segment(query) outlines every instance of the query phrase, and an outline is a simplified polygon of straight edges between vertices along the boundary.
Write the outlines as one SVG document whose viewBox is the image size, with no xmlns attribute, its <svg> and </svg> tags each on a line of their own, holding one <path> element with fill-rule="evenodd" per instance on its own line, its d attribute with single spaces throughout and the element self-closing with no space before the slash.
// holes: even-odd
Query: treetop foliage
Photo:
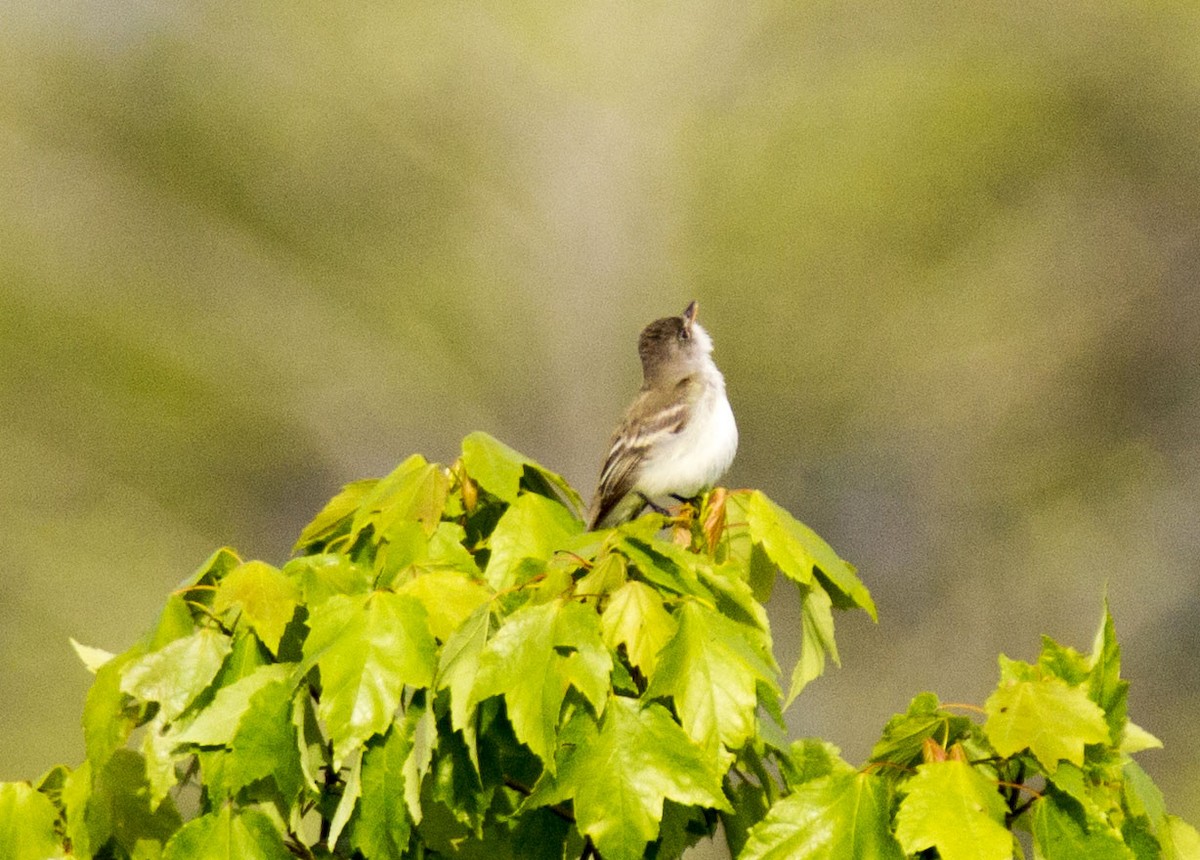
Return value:
<svg viewBox="0 0 1200 860">
<path fill-rule="evenodd" d="M 1107 611 L 1089 655 L 1046 639 L 1034 665 L 1001 657 L 999 685 L 981 709 L 945 704 L 926 692 L 888 722 L 865 767 L 854 769 L 826 741 L 786 739 L 782 713 L 837 654 L 833 609 L 877 611 L 858 575 L 823 540 L 760 492 L 715 490 L 671 519 L 655 512 L 615 528 L 585 533 L 580 497 L 562 478 L 493 439 L 476 432 L 448 468 L 413 455 L 385 478 L 348 484 L 303 531 L 282 569 L 219 549 L 167 599 L 157 623 L 129 649 L 117 655 L 75 645 L 96 678 L 82 714 L 87 760 L 73 770 L 59 765 L 35 783 L 0 784 L 0 856 L 201 860 L 220 858 L 547 858 L 675 858 L 723 822 L 726 841 L 740 859 L 938 856 L 951 860 L 1024 857 L 1021 838 L 1046 860 L 1200 858 L 1198 833 L 1165 811 L 1162 796 L 1130 755 L 1158 742 L 1127 719 L 1119 649 Z M 765 607 L 780 572 L 801 605 L 800 657 L 786 674 L 777 666 Z"/>
</svg>

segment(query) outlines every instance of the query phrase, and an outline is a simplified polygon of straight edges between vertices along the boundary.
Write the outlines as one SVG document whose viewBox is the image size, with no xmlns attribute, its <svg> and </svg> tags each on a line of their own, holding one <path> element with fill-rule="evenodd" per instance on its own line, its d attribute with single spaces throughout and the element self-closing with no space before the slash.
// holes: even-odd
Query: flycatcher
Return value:
<svg viewBox="0 0 1200 860">
<path fill-rule="evenodd" d="M 645 382 L 613 435 L 589 514 L 589 528 L 609 527 L 633 518 L 647 505 L 661 509 L 675 500 L 691 499 L 714 484 L 729 467 L 737 450 L 738 434 L 722 374 L 711 359 L 712 339 L 696 319 L 698 304 L 692 300 L 682 315 L 655 320 L 641 332 L 638 347 Z"/>
</svg>

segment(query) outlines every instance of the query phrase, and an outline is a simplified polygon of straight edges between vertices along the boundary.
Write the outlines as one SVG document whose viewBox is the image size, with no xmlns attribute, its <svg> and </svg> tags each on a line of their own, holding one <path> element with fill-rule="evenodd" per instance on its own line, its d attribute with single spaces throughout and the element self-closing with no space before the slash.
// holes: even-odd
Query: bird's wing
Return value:
<svg viewBox="0 0 1200 860">
<path fill-rule="evenodd" d="M 610 441 L 610 449 L 603 466 L 598 488 L 592 504 L 589 519 L 590 527 L 594 529 L 635 486 L 642 463 L 652 448 L 684 429 L 691 413 L 689 401 L 672 402 L 675 398 L 664 398 L 660 392 L 644 389 L 631 405 Z"/>
</svg>

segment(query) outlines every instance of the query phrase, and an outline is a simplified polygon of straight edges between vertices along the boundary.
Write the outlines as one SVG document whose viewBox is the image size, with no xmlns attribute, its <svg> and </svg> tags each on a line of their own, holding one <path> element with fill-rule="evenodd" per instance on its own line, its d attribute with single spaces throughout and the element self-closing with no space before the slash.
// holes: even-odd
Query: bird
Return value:
<svg viewBox="0 0 1200 860">
<path fill-rule="evenodd" d="M 643 372 L 643 384 L 612 436 L 588 515 L 589 530 L 614 526 L 636 517 L 647 505 L 661 511 L 673 501 L 686 501 L 711 486 L 729 469 L 738 446 L 738 430 L 726 392 L 724 377 L 711 358 L 713 343 L 707 331 L 697 322 L 698 301 L 691 301 L 680 316 L 663 317 L 647 325 L 639 335 L 638 350 Z"/>
</svg>

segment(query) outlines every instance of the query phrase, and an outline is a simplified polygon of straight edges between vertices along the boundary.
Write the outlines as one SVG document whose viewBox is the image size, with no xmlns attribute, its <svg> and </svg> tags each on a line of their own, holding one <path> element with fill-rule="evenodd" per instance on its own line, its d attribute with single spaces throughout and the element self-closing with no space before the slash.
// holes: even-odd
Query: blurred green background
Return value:
<svg viewBox="0 0 1200 860">
<path fill-rule="evenodd" d="M 789 714 L 796 733 L 824 735 L 861 763 L 884 720 L 922 689 L 979 704 L 995 682 L 997 652 L 1032 660 L 1042 633 L 1087 649 L 1107 590 L 1122 641 L 1133 718 L 1167 744 L 1141 757 L 1177 812 L 1200 823 L 1200 492 L 1200 9 L 1194 3 L 797 3 L 565 4 L 14 1 L 0 15 L 0 780 L 26 778 L 83 756 L 78 717 L 89 679 L 66 639 L 122 650 L 151 620 L 169 590 L 221 543 L 280 564 L 301 527 L 343 482 L 384 473 L 413 450 L 448 463 L 466 432 L 484 428 L 590 491 L 610 430 L 640 381 L 634 344 L 640 327 L 698 297 L 739 421 L 743 441 L 729 483 L 764 488 L 857 564 L 880 606 L 880 624 L 848 615 L 838 627 L 845 666 L 806 691 Z M 796 652 L 794 607 L 773 605 L 784 660 Z"/>
</svg>

